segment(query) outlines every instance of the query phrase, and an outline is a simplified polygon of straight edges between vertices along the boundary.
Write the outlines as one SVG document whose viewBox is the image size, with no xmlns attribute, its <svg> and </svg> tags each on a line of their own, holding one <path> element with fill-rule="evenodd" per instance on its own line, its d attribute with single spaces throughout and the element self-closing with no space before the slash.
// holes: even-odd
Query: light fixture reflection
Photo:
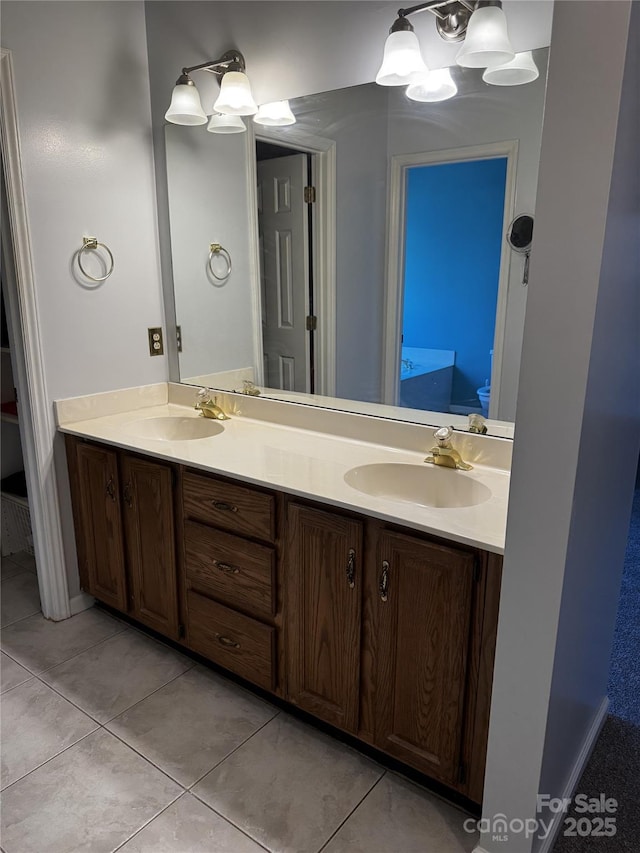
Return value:
<svg viewBox="0 0 640 853">
<path fill-rule="evenodd" d="M 383 59 L 381 66 L 376 76 L 376 83 L 385 86 L 400 86 L 409 84 L 417 80 L 423 75 L 427 73 L 428 69 L 422 57 L 418 39 L 412 29 L 404 29 L 391 32 L 385 43 Z"/>
<path fill-rule="evenodd" d="M 456 57 L 457 64 L 464 67 L 479 68 L 485 68 L 506 63 L 514 59 L 515 53 L 511 45 L 508 34 L 506 17 L 501 7 L 501 3 L 494 4 L 497 0 L 489 0 L 493 5 L 481 5 L 486 0 L 480 0 L 480 5 L 472 14 L 469 20 L 465 40 Z"/>
<path fill-rule="evenodd" d="M 207 128 L 208 132 L 220 134 L 232 134 L 246 132 L 246 126 L 243 120 L 240 116 L 232 115 L 224 115 L 214 113 L 210 118 Z"/>
<path fill-rule="evenodd" d="M 427 75 L 418 82 L 409 85 L 406 91 L 407 97 L 412 100 L 419 102 L 437 102 L 446 100 L 454 96 L 457 92 L 457 87 L 452 78 L 451 73 L 449 68 L 444 68 L 429 71 Z"/>
<path fill-rule="evenodd" d="M 539 76 L 539 71 L 533 59 L 532 51 L 524 51 L 526 52 L 517 53 L 514 59 L 504 64 L 487 68 L 483 74 L 483 80 L 488 84 L 500 86 L 511 86 L 527 84 L 536 80 Z"/>
<path fill-rule="evenodd" d="M 238 71 L 229 71 L 222 76 L 220 94 L 214 105 L 215 112 L 227 115 L 256 115 L 258 107 L 253 98 L 249 81 L 245 73 Z"/>
<path fill-rule="evenodd" d="M 296 120 L 290 108 L 289 100 L 282 100 L 261 105 L 253 119 L 255 123 L 265 126 L 286 126 L 295 124 Z"/>
</svg>

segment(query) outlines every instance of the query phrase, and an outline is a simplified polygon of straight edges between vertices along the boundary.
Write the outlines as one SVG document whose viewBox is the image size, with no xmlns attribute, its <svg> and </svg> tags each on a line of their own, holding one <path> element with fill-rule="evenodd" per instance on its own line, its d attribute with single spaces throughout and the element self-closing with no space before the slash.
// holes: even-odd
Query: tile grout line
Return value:
<svg viewBox="0 0 640 853">
<path fill-rule="evenodd" d="M 163 689 L 191 671 L 194 668 L 195 665 L 188 668 L 153 690 L 149 694 L 135 702 L 131 705 L 116 714 L 112 717 L 100 724 L 106 727 L 106 726 L 127 712 L 148 699 L 156 693 Z"/>
<path fill-rule="evenodd" d="M 248 831 L 235 824 L 232 820 L 213 807 L 191 790 L 185 792 L 192 796 L 200 803 L 210 810 L 216 815 L 222 819 L 231 826 L 264 850 L 268 853 L 275 853 L 271 849 L 267 847 L 251 835 L 250 835 Z"/>
<path fill-rule="evenodd" d="M 122 630 L 117 631 L 76 653 L 39 672 L 35 672 L 15 658 L 3 648 L 0 641 L 0 651 L 12 659 L 17 664 L 33 674 L 36 678 L 53 669 L 78 657 L 88 651 L 112 639 L 113 637 L 118 636 L 129 629 L 125 626 Z M 11 624 L 13 625 L 17 624 L 17 622 Z M 17 620 L 21 622 L 25 620 Z"/>
<path fill-rule="evenodd" d="M 267 848 L 243 830 L 198 797 L 189 790 L 184 790 L 180 795 L 155 816 L 118 847 L 111 852 L 116 853 L 151 823 L 158 818 L 169 808 L 183 798 L 190 796 L 214 814 L 246 837 L 267 853 L 274 853 Z"/>
<path fill-rule="evenodd" d="M 40 769 L 66 752 L 76 746 L 87 738 L 95 734 L 102 728 L 98 723 L 96 728 L 86 734 L 54 755 L 50 757 L 37 766 L 33 768 L 22 776 L 3 788 L 2 789 L 2 794 L 4 794 L 12 787 L 20 782 L 24 781 L 28 776 Z"/>
<path fill-rule="evenodd" d="M 218 761 L 187 788 L 190 793 L 193 793 L 192 789 L 198 784 L 207 776 L 234 754 L 238 750 L 251 740 L 256 735 L 277 717 L 282 713 L 278 710 L 270 719 L 266 721 L 258 728 L 253 732 L 244 740 Z M 197 794 L 193 795 L 197 797 Z"/>
<path fill-rule="evenodd" d="M 133 705 L 129 706 L 116 714 L 104 722 L 94 717 L 92 713 L 83 708 L 70 699 L 58 688 L 47 682 L 38 675 L 33 676 L 40 681 L 80 711 L 92 719 L 101 727 L 106 729 L 106 725 L 114 720 L 121 715 L 163 688 L 179 678 L 190 670 L 186 670 L 179 674 L 154 690 L 142 699 L 136 701 Z"/>
<path fill-rule="evenodd" d="M 127 837 L 124 841 L 112 850 L 111 853 L 116 853 L 132 840 L 154 821 L 159 818 L 172 806 L 189 793 L 185 789 L 180 794 L 134 832 L 131 836 Z"/>
<path fill-rule="evenodd" d="M 6 628 L 14 625 L 29 618 L 42 612 L 40 605 L 39 609 L 22 617 L 6 623 L 0 626 L 0 631 Z"/>
<path fill-rule="evenodd" d="M 354 807 L 320 848 L 319 847 L 318 853 L 322 853 L 341 829 L 345 825 L 355 812 L 365 801 L 372 792 L 387 774 L 387 770 L 383 770 L 381 775 L 361 799 Z"/>
</svg>

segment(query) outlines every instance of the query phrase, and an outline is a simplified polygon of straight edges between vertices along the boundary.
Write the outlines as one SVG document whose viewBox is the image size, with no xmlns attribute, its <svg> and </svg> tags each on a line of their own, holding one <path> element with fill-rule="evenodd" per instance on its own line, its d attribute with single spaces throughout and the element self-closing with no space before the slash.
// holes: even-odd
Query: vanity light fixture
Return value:
<svg viewBox="0 0 640 853">
<path fill-rule="evenodd" d="M 236 115 L 226 115 L 215 113 L 210 117 L 207 129 L 208 132 L 222 134 L 230 134 L 246 132 L 246 126 L 242 118 Z"/>
<path fill-rule="evenodd" d="M 288 99 L 260 105 L 258 111 L 252 120 L 257 124 L 274 127 L 281 126 L 286 126 L 295 124 L 296 120 L 290 108 Z"/>
<path fill-rule="evenodd" d="M 385 44 L 383 60 L 376 77 L 377 84 L 388 86 L 409 85 L 408 96 L 414 100 L 443 100 L 456 94 L 456 86 L 443 68 L 432 79 L 421 54 L 419 42 L 408 17 L 426 10 L 435 16 L 437 33 L 448 43 L 463 42 L 455 61 L 462 67 L 493 69 L 498 66 L 505 69 L 491 79 L 490 73 L 484 77 L 485 81 L 497 85 L 516 85 L 534 80 L 538 73 L 529 51 L 527 61 L 518 58 L 517 67 L 510 69 L 514 73 L 507 73 L 508 64 L 516 61 L 516 55 L 508 36 L 507 22 L 500 0 L 429 0 L 414 6 L 398 10 L 397 16 Z M 439 82 L 442 88 L 435 86 Z M 439 97 L 433 97 L 438 91 Z"/>
<path fill-rule="evenodd" d="M 221 76 L 221 92 L 214 106 L 215 112 L 227 115 L 253 115 L 259 110 L 253 98 L 248 78 L 245 72 L 245 59 L 238 50 L 229 50 L 219 59 L 184 68 L 174 87 L 170 106 L 165 116 L 166 121 L 181 125 L 198 125 L 207 123 L 207 117 L 203 110 L 198 91 L 190 76 L 192 72 L 202 70 Z"/>
<path fill-rule="evenodd" d="M 451 76 L 450 68 L 444 68 L 430 71 L 427 75 L 421 80 L 408 86 L 406 94 L 409 99 L 420 102 L 437 102 L 446 100 L 456 95 L 457 91 L 457 87 Z"/>
<path fill-rule="evenodd" d="M 487 84 L 502 86 L 507 86 L 522 85 L 536 80 L 539 76 L 539 71 L 535 63 L 532 55 L 532 51 L 524 51 L 526 52 L 517 53 L 514 59 L 504 64 L 487 68 L 483 74 L 483 79 Z"/>
</svg>

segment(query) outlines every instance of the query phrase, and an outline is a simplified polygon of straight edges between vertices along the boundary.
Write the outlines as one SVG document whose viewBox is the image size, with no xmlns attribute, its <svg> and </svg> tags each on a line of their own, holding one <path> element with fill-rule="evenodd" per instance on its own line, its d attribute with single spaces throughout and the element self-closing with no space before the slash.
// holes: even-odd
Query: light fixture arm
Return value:
<svg viewBox="0 0 640 853">
<path fill-rule="evenodd" d="M 439 34 L 443 39 L 449 42 L 461 42 L 465 36 L 469 19 L 475 10 L 484 6 L 502 6 L 501 0 L 426 0 L 426 1 L 407 8 L 398 9 L 396 20 L 391 28 L 390 32 L 413 31 L 413 27 L 407 18 L 412 15 L 424 11 L 428 11 L 436 17 L 436 27 Z"/>
<path fill-rule="evenodd" d="M 182 69 L 182 76 L 189 76 L 192 72 L 200 70 L 207 71 L 221 76 L 229 71 L 234 71 L 245 72 L 246 66 L 244 58 L 240 51 L 234 49 L 226 52 L 218 59 L 213 61 L 209 61 L 190 67 L 186 67 Z"/>
</svg>

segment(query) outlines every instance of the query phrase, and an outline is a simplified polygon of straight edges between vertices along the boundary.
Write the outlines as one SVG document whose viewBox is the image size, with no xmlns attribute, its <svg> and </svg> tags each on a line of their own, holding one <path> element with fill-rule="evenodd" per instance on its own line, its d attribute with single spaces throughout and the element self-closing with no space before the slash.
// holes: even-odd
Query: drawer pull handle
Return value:
<svg viewBox="0 0 640 853">
<path fill-rule="evenodd" d="M 348 553 L 348 558 L 347 563 L 346 574 L 348 585 L 352 590 L 355 586 L 355 549 L 350 549 Z"/>
<path fill-rule="evenodd" d="M 387 602 L 388 598 L 389 580 L 389 573 L 390 565 L 388 561 L 384 560 L 382 563 L 382 569 L 378 588 L 381 601 Z"/>
<path fill-rule="evenodd" d="M 221 571 L 225 573 L 230 573 L 235 574 L 239 573 L 239 568 L 231 564 L 223 562 L 213 559 L 213 565 Z"/>
<path fill-rule="evenodd" d="M 212 500 L 212 504 L 215 509 L 220 511 L 224 511 L 236 513 L 238 512 L 238 507 L 234 505 L 227 502 L 223 501 Z"/>
<path fill-rule="evenodd" d="M 106 485 L 106 493 L 114 503 L 116 501 L 115 488 L 113 478 L 109 478 L 109 479 Z"/>
<path fill-rule="evenodd" d="M 217 639 L 220 644 L 225 647 L 239 649 L 241 648 L 240 644 L 225 636 L 217 634 Z"/>
</svg>

